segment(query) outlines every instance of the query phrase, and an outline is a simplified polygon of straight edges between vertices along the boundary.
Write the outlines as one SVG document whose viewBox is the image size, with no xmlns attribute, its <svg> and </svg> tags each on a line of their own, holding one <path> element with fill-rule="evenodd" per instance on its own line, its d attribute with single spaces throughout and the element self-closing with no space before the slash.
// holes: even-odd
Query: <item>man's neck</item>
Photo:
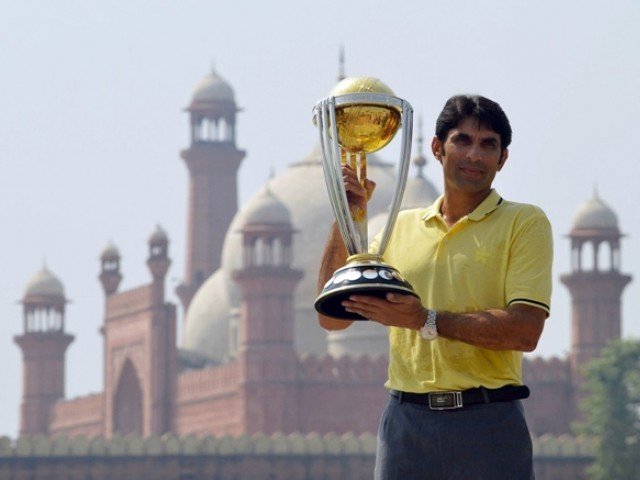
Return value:
<svg viewBox="0 0 640 480">
<path fill-rule="evenodd" d="M 491 192 L 491 188 L 478 192 L 470 193 L 449 189 L 445 187 L 444 198 L 440 208 L 440 212 L 444 219 L 446 224 L 450 227 L 456 223 L 462 218 L 474 211 L 488 196 Z"/>
</svg>

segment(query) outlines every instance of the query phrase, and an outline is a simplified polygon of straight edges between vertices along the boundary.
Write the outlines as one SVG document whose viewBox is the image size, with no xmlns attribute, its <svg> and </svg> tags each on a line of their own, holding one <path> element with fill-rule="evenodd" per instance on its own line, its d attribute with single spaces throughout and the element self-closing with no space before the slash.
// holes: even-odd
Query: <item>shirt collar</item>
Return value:
<svg viewBox="0 0 640 480">
<path fill-rule="evenodd" d="M 489 195 L 466 217 L 470 220 L 477 221 L 481 220 L 500 206 L 503 201 L 502 197 L 497 193 L 495 189 L 491 189 Z M 426 222 L 434 217 L 441 216 L 440 210 L 444 199 L 444 195 L 441 195 L 427 210 L 422 220 Z"/>
</svg>

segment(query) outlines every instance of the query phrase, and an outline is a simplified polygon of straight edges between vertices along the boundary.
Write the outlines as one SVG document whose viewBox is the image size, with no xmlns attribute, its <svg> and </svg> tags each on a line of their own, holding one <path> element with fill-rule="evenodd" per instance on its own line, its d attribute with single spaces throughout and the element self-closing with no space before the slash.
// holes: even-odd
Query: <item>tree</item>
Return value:
<svg viewBox="0 0 640 480">
<path fill-rule="evenodd" d="M 588 395 L 580 406 L 585 413 L 585 420 L 577 426 L 577 432 L 594 436 L 599 440 L 594 462 L 587 471 L 591 480 L 638 480 L 640 467 L 640 341 L 623 340 L 610 343 L 602 352 L 600 357 L 589 363 L 584 371 Z"/>
</svg>

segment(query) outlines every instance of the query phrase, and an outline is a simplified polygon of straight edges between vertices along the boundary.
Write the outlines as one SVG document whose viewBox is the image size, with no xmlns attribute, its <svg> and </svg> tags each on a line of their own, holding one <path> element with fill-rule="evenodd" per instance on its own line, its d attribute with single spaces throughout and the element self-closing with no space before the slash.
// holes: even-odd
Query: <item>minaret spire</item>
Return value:
<svg viewBox="0 0 640 480">
<path fill-rule="evenodd" d="M 417 139 L 417 155 L 413 158 L 412 163 L 418 168 L 418 172 L 417 176 L 423 179 L 423 170 L 426 165 L 427 161 L 424 155 L 424 147 L 423 126 L 423 122 L 422 115 L 419 115 L 417 125 L 418 136 Z"/>
<path fill-rule="evenodd" d="M 340 44 L 339 55 L 339 65 L 338 78 L 338 82 L 346 78 L 345 71 L 345 60 L 344 49 L 344 45 Z"/>
</svg>

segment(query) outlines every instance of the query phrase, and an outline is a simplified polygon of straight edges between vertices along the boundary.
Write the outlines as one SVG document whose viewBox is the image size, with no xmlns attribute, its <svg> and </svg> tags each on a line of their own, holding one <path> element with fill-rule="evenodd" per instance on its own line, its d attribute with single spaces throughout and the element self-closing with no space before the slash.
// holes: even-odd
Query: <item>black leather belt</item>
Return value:
<svg viewBox="0 0 640 480">
<path fill-rule="evenodd" d="M 414 393 L 391 390 L 390 394 L 395 397 L 401 402 L 406 402 L 426 405 L 433 410 L 445 410 L 461 408 L 466 405 L 499 402 L 504 402 L 522 399 L 529 397 L 530 391 L 527 386 L 508 385 L 497 389 L 489 389 L 482 387 L 459 391 L 443 391 L 424 393 Z"/>
</svg>

